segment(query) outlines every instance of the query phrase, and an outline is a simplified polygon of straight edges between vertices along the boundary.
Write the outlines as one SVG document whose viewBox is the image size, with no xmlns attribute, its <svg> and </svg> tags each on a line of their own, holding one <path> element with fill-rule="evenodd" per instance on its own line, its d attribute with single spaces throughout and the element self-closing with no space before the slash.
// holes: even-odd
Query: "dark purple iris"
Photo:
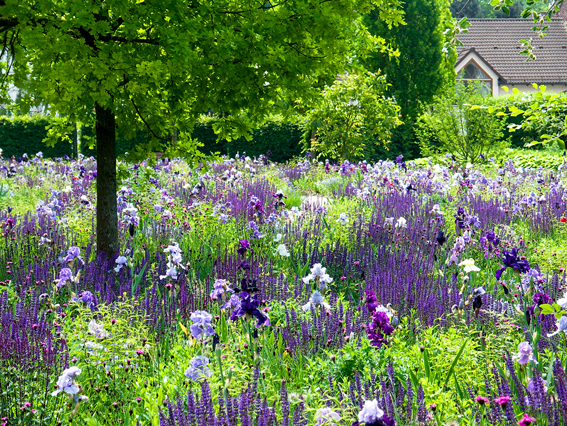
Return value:
<svg viewBox="0 0 567 426">
<path fill-rule="evenodd" d="M 454 215 L 455 219 L 455 224 L 457 229 L 461 230 L 465 228 L 465 222 L 466 214 L 464 208 L 461 206 Z"/>
<path fill-rule="evenodd" d="M 386 342 L 386 336 L 391 335 L 394 329 L 390 324 L 389 318 L 386 312 L 381 311 L 377 311 L 373 314 L 371 323 L 367 326 L 366 332 L 371 344 L 379 348 Z"/>
<path fill-rule="evenodd" d="M 487 241 L 493 246 L 496 247 L 498 246 L 500 241 L 499 239 L 494 232 L 490 231 L 489 231 L 486 236 Z"/>
<path fill-rule="evenodd" d="M 249 318 L 253 317 L 257 319 L 256 327 L 261 327 L 259 326 L 265 325 L 269 326 L 270 322 L 268 316 L 266 315 L 260 310 L 261 302 L 251 295 L 245 292 L 241 292 L 239 296 L 241 297 L 240 306 L 235 309 L 232 313 L 231 318 L 232 321 L 236 321 L 240 317 L 245 317 Z"/>
<path fill-rule="evenodd" d="M 237 251 L 240 255 L 244 255 L 248 250 L 253 254 L 254 251 L 253 250 L 248 240 L 239 240 L 240 246 L 237 250 Z"/>
<path fill-rule="evenodd" d="M 246 270 L 250 270 L 251 266 L 250 265 L 248 262 L 244 260 L 239 264 L 238 269 Z"/>
<path fill-rule="evenodd" d="M 370 312 L 374 312 L 378 306 L 379 305 L 375 294 L 372 290 L 367 290 L 365 291 L 366 295 L 366 302 L 365 302 L 367 307 Z"/>
<path fill-rule="evenodd" d="M 518 255 L 519 249 L 514 247 L 511 252 L 504 251 L 501 259 L 504 264 L 504 267 L 496 271 L 496 279 L 500 280 L 503 272 L 508 268 L 512 268 L 518 273 L 524 273 L 530 271 L 530 266 L 528 261 L 524 259 L 520 259 Z"/>
</svg>

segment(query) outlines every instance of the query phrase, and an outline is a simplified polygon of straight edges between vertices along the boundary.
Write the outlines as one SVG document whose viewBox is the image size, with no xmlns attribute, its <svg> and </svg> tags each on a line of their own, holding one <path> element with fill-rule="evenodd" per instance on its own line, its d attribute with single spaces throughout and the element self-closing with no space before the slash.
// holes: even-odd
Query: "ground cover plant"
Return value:
<svg viewBox="0 0 567 426">
<path fill-rule="evenodd" d="M 96 256 L 96 160 L 81 156 L 78 160 L 46 159 L 38 156 L 0 160 L 0 424 L 161 425 L 338 425 L 567 425 L 567 300 L 565 278 L 567 227 L 566 163 L 548 169 L 488 158 L 476 166 L 458 164 L 449 156 L 439 161 L 386 161 L 331 164 L 308 157 L 284 164 L 240 156 L 194 167 L 179 159 L 118 164 L 119 256 Z"/>
</svg>

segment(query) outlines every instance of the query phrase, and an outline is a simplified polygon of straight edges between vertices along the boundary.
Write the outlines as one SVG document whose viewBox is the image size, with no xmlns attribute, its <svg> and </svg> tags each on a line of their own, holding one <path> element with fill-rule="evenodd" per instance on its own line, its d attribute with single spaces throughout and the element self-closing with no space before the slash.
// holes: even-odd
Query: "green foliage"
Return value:
<svg viewBox="0 0 567 426">
<path fill-rule="evenodd" d="M 520 123 L 512 123 L 508 125 L 509 132 L 514 132 L 519 130 L 524 131 L 532 136 L 532 140 L 525 138 L 525 146 L 530 147 L 541 145 L 558 145 L 561 149 L 565 149 L 565 141 L 567 137 L 567 95 L 546 92 L 546 86 L 534 84 L 534 88 L 537 90 L 534 94 L 528 95 L 514 88 L 511 95 L 507 99 L 506 108 L 501 107 L 489 108 L 489 112 L 493 113 L 497 116 L 521 119 Z"/>
<path fill-rule="evenodd" d="M 386 77 L 371 73 L 363 73 L 359 75 L 348 74 L 343 76 L 323 91 L 320 101 L 309 113 L 308 119 L 313 129 L 312 133 L 314 137 L 307 141 L 305 149 L 317 153 L 321 156 L 338 160 L 361 158 L 366 147 L 372 144 L 387 144 L 394 128 L 401 124 L 398 115 L 400 109 L 393 99 L 384 96 L 387 88 Z"/>
<path fill-rule="evenodd" d="M 507 143 L 503 138 L 504 122 L 503 118 L 490 113 L 487 107 L 479 106 L 482 102 L 482 97 L 479 92 L 479 88 L 475 86 L 466 87 L 459 85 L 453 94 L 439 99 L 420 117 L 418 135 L 422 154 L 426 156 L 440 154 L 451 153 L 460 162 L 474 162 L 479 160 L 481 154 L 487 156 L 506 147 Z"/>
<path fill-rule="evenodd" d="M 0 147 L 2 150 L 2 156 L 7 157 L 15 156 L 20 157 L 24 154 L 33 155 L 38 152 L 42 152 L 44 157 L 52 158 L 66 156 L 72 156 L 72 146 L 68 143 L 60 143 L 55 146 L 49 147 L 43 142 L 47 137 L 48 132 L 47 127 L 53 122 L 46 117 L 37 115 L 31 116 L 20 116 L 11 118 L 5 117 L 0 117 Z"/>
</svg>

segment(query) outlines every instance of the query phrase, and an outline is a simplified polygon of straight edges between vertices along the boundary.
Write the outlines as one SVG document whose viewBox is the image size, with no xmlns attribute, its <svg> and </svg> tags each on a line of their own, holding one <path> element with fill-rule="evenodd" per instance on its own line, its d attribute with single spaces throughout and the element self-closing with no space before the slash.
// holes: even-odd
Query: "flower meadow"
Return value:
<svg viewBox="0 0 567 426">
<path fill-rule="evenodd" d="M 567 425 L 567 291 L 565 272 L 567 261 L 567 167 L 530 169 L 517 166 L 511 160 L 464 167 L 445 157 L 441 163 L 405 160 L 333 164 L 304 158 L 280 165 L 263 158 L 225 158 L 195 167 L 180 159 L 118 164 L 120 252 L 111 258 L 96 253 L 96 163 L 93 158 L 45 159 L 39 154 L 31 158 L 0 160 L 0 425 L 105 425 L 222 426 Z"/>
</svg>

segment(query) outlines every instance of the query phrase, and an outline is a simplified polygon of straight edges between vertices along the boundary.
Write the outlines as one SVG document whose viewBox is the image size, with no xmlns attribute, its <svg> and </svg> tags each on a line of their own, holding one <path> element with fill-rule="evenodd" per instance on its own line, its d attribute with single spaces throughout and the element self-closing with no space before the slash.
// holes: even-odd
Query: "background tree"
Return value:
<svg viewBox="0 0 567 426">
<path fill-rule="evenodd" d="M 373 12 L 365 16 L 365 22 L 373 35 L 387 39 L 392 48 L 399 50 L 399 57 L 391 58 L 385 53 L 379 51 L 369 56 L 363 63 L 372 72 L 382 71 L 386 76 L 389 87 L 389 93 L 394 96 L 401 109 L 401 118 L 404 123 L 394 134 L 394 145 L 402 145 L 406 155 L 417 156 L 419 152 L 412 130 L 413 124 L 421 111 L 421 105 L 428 103 L 445 88 L 454 85 L 455 78 L 454 65 L 456 55 L 453 50 L 446 47 L 446 37 L 443 32 L 451 25 L 448 0 L 406 0 L 402 7 L 406 24 L 397 26 L 390 29 L 387 24 L 377 13 Z M 392 152 L 393 156 L 399 152 Z"/>
<path fill-rule="evenodd" d="M 369 13 L 377 3 L 379 16 L 387 22 L 401 19 L 396 0 L 288 0 L 277 4 L 261 0 L 0 0 L 0 33 L 14 58 L 14 83 L 30 94 L 29 103 L 46 102 L 52 111 L 62 113 L 71 122 L 94 123 L 96 131 L 97 165 L 97 249 L 110 255 L 118 251 L 115 142 L 117 128 L 125 135 L 134 133 L 137 128 L 144 128 L 154 136 L 154 146 L 171 137 L 174 128 L 179 130 L 177 144 L 167 147 L 170 154 L 198 157 L 196 146 L 188 136 L 199 115 L 208 108 L 223 112 L 224 119 L 217 124 L 217 131 L 229 138 L 247 134 L 251 127 L 262 122 L 279 98 L 286 97 L 289 105 L 311 92 L 312 87 L 332 81 L 337 74 L 343 71 L 353 38 L 367 38 L 368 34 L 357 26 L 358 13 Z"/>
</svg>

